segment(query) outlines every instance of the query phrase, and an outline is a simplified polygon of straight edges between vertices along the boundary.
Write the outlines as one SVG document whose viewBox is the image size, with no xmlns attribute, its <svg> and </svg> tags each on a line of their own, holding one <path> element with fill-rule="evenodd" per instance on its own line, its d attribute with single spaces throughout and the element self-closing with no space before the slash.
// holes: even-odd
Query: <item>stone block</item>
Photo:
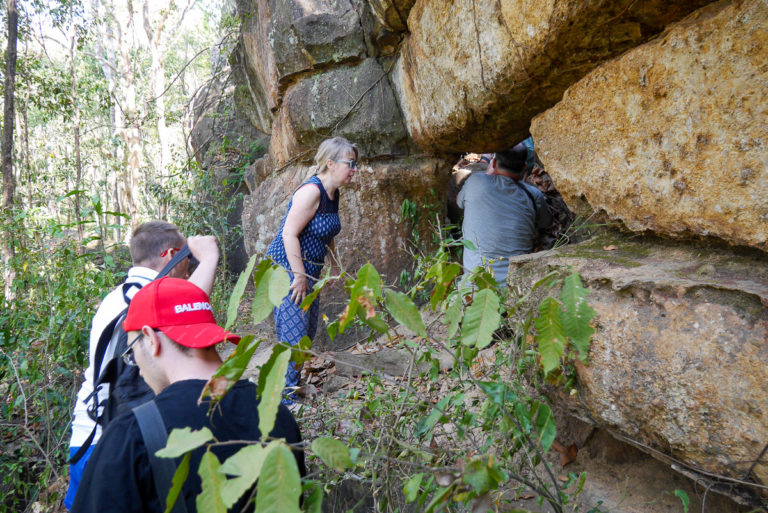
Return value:
<svg viewBox="0 0 768 513">
<path fill-rule="evenodd" d="M 603 0 L 506 0 L 492 1 L 470 0 L 421 0 L 410 10 L 408 21 L 409 36 L 402 49 L 393 73 L 393 80 L 411 137 L 423 149 L 436 152 L 498 151 L 527 137 L 530 119 L 559 101 L 567 88 L 601 63 L 645 42 L 662 31 L 667 24 L 678 20 L 710 0 L 651 0 L 640 2 L 625 0 L 610 2 Z"/>
<path fill-rule="evenodd" d="M 768 441 L 768 295 L 768 265 L 759 251 L 753 250 L 736 254 L 727 247 L 712 247 L 612 233 L 584 243 L 511 259 L 509 283 L 526 289 L 552 269 L 566 274 L 576 270 L 590 291 L 586 300 L 598 313 L 592 323 L 596 330 L 589 350 L 587 365 L 577 361 L 578 391 L 576 398 L 561 396 L 581 418 L 613 432 L 664 462 L 673 457 L 691 468 L 742 480 Z M 761 484 L 768 484 L 768 463 L 763 460 L 755 465 L 751 477 Z M 617 250 L 604 250 L 613 245 Z"/>
<path fill-rule="evenodd" d="M 595 70 L 568 90 L 562 102 L 535 119 L 531 127 L 539 156 L 566 201 L 575 208 L 586 201 L 593 210 L 603 212 L 608 218 L 622 221 L 630 230 L 658 232 L 675 236 L 696 235 L 719 237 L 731 243 L 768 250 L 768 102 L 768 5 L 762 0 L 718 3 L 698 11 L 656 39 Z"/>
<path fill-rule="evenodd" d="M 283 104 L 273 130 L 270 153 L 276 164 L 281 165 L 293 158 L 300 157 L 302 161 L 311 161 L 318 144 L 331 134 L 344 136 L 360 148 L 362 157 L 368 158 L 406 154 L 408 150 L 407 134 L 397 102 L 385 71 L 375 59 L 367 59 L 357 66 L 341 66 L 304 78 L 286 91 Z"/>
</svg>

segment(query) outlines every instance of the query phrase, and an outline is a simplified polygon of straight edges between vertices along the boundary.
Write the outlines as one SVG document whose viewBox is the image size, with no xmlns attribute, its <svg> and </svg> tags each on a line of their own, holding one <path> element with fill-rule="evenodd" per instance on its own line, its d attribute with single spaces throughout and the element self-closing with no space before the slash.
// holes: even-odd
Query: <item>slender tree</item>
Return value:
<svg viewBox="0 0 768 513">
<path fill-rule="evenodd" d="M 75 189 L 80 190 L 83 185 L 82 167 L 81 146 L 81 111 L 78 98 L 77 85 L 78 85 L 75 60 L 76 56 L 78 33 L 78 27 L 76 22 L 73 3 L 69 3 L 70 26 L 69 67 L 71 83 L 71 98 L 74 114 L 74 124 L 73 128 L 74 136 L 74 147 L 76 171 L 76 178 Z M 81 207 L 80 200 L 81 196 L 79 193 L 74 196 L 75 208 L 75 219 L 77 226 L 78 240 L 81 244 L 80 249 L 83 250 L 82 245 L 84 237 L 84 232 L 82 222 Z"/>
<path fill-rule="evenodd" d="M 3 198 L 3 208 L 6 219 L 11 220 L 14 200 L 13 151 L 13 136 L 15 115 L 14 102 L 18 30 L 18 14 L 16 0 L 8 0 L 8 29 L 4 91 L 4 115 L 1 152 L 2 156 Z M 7 232 L 3 237 L 2 248 L 4 268 L 3 273 L 5 292 L 5 298 L 9 300 L 13 299 L 12 283 L 15 277 L 12 261 L 14 250 L 14 235 Z"/>
</svg>

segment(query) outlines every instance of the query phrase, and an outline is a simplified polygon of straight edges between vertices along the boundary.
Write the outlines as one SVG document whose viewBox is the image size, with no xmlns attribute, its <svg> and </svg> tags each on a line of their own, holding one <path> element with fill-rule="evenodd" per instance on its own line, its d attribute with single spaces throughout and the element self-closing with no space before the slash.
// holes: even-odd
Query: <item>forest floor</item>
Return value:
<svg viewBox="0 0 768 513">
<path fill-rule="evenodd" d="M 668 466 L 630 445 L 618 440 L 605 431 L 595 428 L 572 417 L 559 423 L 558 440 L 565 446 L 576 444 L 578 452 L 574 460 L 563 467 L 557 453 L 551 450 L 548 459 L 559 481 L 565 484 L 569 473 L 587 472 L 586 483 L 574 506 L 579 508 L 568 510 L 586 513 L 675 513 L 684 511 L 681 500 L 675 495 L 675 490 L 682 490 L 690 499 L 689 513 L 702 513 L 701 500 L 705 490 L 686 477 L 672 470 Z M 383 337 L 371 342 L 361 341 L 345 351 L 320 352 L 305 363 L 302 369 L 301 384 L 310 392 L 298 399 L 297 417 L 305 439 L 344 433 L 350 421 L 341 412 L 351 411 L 363 403 L 366 392 L 361 368 L 387 376 L 388 380 L 382 380 L 383 386 L 393 388 L 409 379 L 412 386 L 427 386 L 409 377 L 411 360 L 408 353 Z M 338 493 L 323 507 L 326 513 L 349 511 L 362 512 L 375 511 L 370 493 L 358 482 L 345 482 Z M 252 359 L 244 377 L 256 380 L 260 366 L 268 360 L 276 340 L 271 322 L 267 321 L 257 326 L 251 326 L 244 331 L 264 340 Z M 504 490 L 499 497 L 499 511 L 511 511 L 518 507 L 536 513 L 549 513 L 553 511 L 547 504 L 539 505 L 536 495 L 530 490 Z M 706 511 L 710 513 L 744 513 L 750 510 L 722 496 L 710 492 L 706 497 Z M 478 356 L 479 365 L 492 364 L 494 349 L 488 348 Z M 448 353 L 439 357 L 443 369 L 450 367 L 453 357 Z M 250 311 L 249 305 L 242 304 L 243 315 Z M 222 349 L 222 356 L 226 357 L 233 349 Z M 440 379 L 449 380 L 447 373 L 443 372 Z M 564 412 L 555 413 L 566 417 Z"/>
</svg>

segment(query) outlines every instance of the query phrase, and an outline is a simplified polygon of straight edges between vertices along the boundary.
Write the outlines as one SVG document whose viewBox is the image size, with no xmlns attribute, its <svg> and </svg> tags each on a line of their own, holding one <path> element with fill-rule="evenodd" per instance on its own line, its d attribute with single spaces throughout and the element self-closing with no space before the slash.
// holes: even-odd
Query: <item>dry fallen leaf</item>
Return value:
<svg viewBox="0 0 768 513">
<path fill-rule="evenodd" d="M 608 245 L 610 246 L 605 246 L 604 245 L 603 250 L 607 251 L 611 251 L 619 249 L 614 245 Z"/>
</svg>

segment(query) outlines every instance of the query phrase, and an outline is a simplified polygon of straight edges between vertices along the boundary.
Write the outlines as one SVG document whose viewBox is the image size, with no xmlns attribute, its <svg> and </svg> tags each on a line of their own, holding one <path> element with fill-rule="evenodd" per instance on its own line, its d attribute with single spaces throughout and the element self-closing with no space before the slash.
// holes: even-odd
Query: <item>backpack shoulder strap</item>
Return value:
<svg viewBox="0 0 768 513">
<path fill-rule="evenodd" d="M 515 183 L 528 197 L 531 200 L 534 213 L 536 213 L 537 208 L 536 207 L 536 202 L 532 194 L 527 188 L 524 184 L 517 180 L 515 180 Z"/>
<path fill-rule="evenodd" d="M 155 279 L 159 279 L 165 276 L 177 265 L 184 259 L 189 257 L 191 253 L 189 248 L 186 244 L 185 246 L 179 250 L 162 270 L 161 269 Z"/>
<path fill-rule="evenodd" d="M 176 471 L 176 466 L 173 459 L 157 457 L 155 453 L 166 446 L 167 440 L 167 430 L 161 415 L 154 400 L 150 400 L 132 410 L 136 418 L 148 453 L 156 491 L 162 504 L 170 491 L 173 477 Z M 171 513 L 187 513 L 186 503 L 181 495 L 181 500 L 176 500 Z"/>
</svg>

